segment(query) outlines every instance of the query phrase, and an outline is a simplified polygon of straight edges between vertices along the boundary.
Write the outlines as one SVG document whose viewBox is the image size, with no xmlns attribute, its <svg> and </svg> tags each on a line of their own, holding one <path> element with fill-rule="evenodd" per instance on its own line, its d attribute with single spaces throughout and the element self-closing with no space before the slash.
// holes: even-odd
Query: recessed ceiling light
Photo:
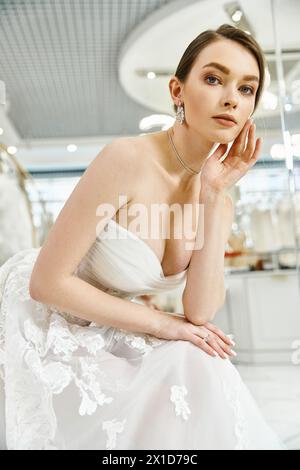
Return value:
<svg viewBox="0 0 300 470">
<path fill-rule="evenodd" d="M 73 144 L 69 144 L 67 147 L 68 152 L 75 152 L 77 150 L 77 146 Z"/>
<path fill-rule="evenodd" d="M 148 80 L 149 79 L 153 79 L 156 78 L 156 74 L 153 72 L 148 72 L 147 75 Z"/>
<path fill-rule="evenodd" d="M 232 18 L 232 20 L 236 22 L 239 22 L 241 18 L 243 15 L 242 11 L 241 10 L 237 10 L 233 13 Z"/>
<path fill-rule="evenodd" d="M 14 146 L 11 146 L 7 147 L 7 152 L 12 155 L 16 154 L 17 152 L 17 148 Z"/>
</svg>

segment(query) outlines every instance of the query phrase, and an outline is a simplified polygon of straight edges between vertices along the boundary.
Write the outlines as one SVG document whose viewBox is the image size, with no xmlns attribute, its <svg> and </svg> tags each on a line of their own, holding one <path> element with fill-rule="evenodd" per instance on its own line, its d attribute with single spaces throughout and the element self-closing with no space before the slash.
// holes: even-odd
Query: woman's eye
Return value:
<svg viewBox="0 0 300 470">
<path fill-rule="evenodd" d="M 248 90 L 249 90 L 251 91 L 243 94 L 249 95 L 254 94 L 254 90 L 251 87 L 247 86 L 242 86 L 244 87 L 240 87 Z M 211 79 L 216 80 L 220 82 L 220 78 L 219 80 L 217 77 L 210 75 L 211 76 L 207 76 L 205 80 Z M 216 82 L 209 82 L 207 83 L 213 84 Z"/>
<path fill-rule="evenodd" d="M 250 93 L 245 93 L 248 94 L 254 94 L 254 91 L 251 87 L 245 86 L 243 87 L 242 88 L 250 90 Z"/>
<path fill-rule="evenodd" d="M 207 80 L 210 78 L 217 80 L 219 80 L 217 77 L 213 76 L 207 76 L 206 79 Z"/>
</svg>

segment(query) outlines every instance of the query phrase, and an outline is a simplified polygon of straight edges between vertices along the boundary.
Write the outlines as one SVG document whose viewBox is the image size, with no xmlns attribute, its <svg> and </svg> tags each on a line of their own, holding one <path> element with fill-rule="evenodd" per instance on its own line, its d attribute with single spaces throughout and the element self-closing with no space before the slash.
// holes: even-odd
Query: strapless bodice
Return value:
<svg viewBox="0 0 300 470">
<path fill-rule="evenodd" d="M 110 219 L 106 225 L 81 261 L 75 273 L 77 276 L 98 288 L 118 297 L 131 298 L 145 294 L 156 294 L 178 288 L 186 279 L 187 269 L 179 273 L 173 275 L 165 276 L 160 262 L 157 256 L 150 246 L 141 238 L 129 230 L 117 223 L 114 219 Z"/>
</svg>

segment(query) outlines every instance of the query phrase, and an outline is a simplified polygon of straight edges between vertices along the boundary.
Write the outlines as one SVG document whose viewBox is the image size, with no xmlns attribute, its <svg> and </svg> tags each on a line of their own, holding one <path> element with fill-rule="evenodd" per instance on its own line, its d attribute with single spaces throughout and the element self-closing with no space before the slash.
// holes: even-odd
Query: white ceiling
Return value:
<svg viewBox="0 0 300 470">
<path fill-rule="evenodd" d="M 10 104 L 8 115 L 22 139 L 59 138 L 69 136 L 89 136 L 134 134 L 139 132 L 138 121 L 150 111 L 132 100 L 123 90 L 118 79 L 117 68 L 119 49 L 130 31 L 152 12 L 171 1 L 169 0 L 0 0 L 0 80 L 5 81 L 7 98 Z"/>
<path fill-rule="evenodd" d="M 133 31 L 128 36 L 120 51 L 119 70 L 120 81 L 128 95 L 144 106 L 148 106 L 159 112 L 173 114 L 172 101 L 169 94 L 168 83 L 187 45 L 202 31 L 206 29 L 217 29 L 219 25 L 226 23 L 232 23 L 230 12 L 239 7 L 243 13 L 240 27 L 253 35 L 264 51 L 268 64 L 268 69 L 270 76 L 270 85 L 267 89 L 270 93 L 278 94 L 278 83 L 276 65 L 274 29 L 273 28 L 271 0 L 241 0 L 237 1 L 215 0 L 203 0 L 196 2 L 180 2 L 181 8 L 178 8 L 178 2 L 173 2 L 152 13 Z M 292 87 L 298 78 L 300 84 L 300 37 L 298 33 L 300 13 L 300 1 L 291 0 L 279 1 L 278 5 L 277 26 L 280 45 L 283 51 L 283 69 L 287 96 L 292 93 Z M 268 127 L 274 128 L 278 127 L 279 106 L 274 110 L 265 109 L 262 102 L 255 114 L 256 122 L 258 117 L 268 118 Z M 145 77 L 149 71 L 153 71 L 156 75 L 155 79 L 150 80 Z M 293 106 L 293 113 L 300 111 L 300 92 L 299 102 Z"/>
<path fill-rule="evenodd" d="M 0 80 L 5 81 L 7 98 L 6 114 L 11 123 L 11 136 L 19 135 L 20 140 L 29 143 L 73 138 L 94 139 L 119 135 L 135 135 L 139 133 L 139 121 L 153 112 L 171 112 L 168 87 L 164 87 L 169 77 L 174 72 L 181 54 L 192 38 L 204 29 L 213 28 L 224 22 L 232 23 L 228 11 L 232 2 L 217 0 L 73 0 L 0 0 Z M 282 47 L 285 51 L 283 68 L 286 79 L 299 79 L 300 49 L 300 39 L 298 23 L 300 16 L 300 0 L 276 0 L 280 11 L 278 23 Z M 247 19 L 253 35 L 262 45 L 269 59 L 269 69 L 272 81 L 276 82 L 276 69 L 274 61 L 274 41 L 271 18 L 270 0 L 240 0 L 240 4 L 247 15 Z M 134 79 L 128 81 L 128 76 L 139 69 L 141 65 L 162 70 L 163 82 L 144 79 L 144 96 L 136 92 Z M 142 58 L 140 49 L 136 48 L 136 65 L 132 62 L 126 73 L 126 54 L 148 34 L 152 35 L 152 56 L 149 48 L 144 50 Z M 257 119 L 256 124 L 263 130 L 281 129 L 278 112 L 266 118 Z M 299 113 L 286 113 L 286 128 L 299 130 Z M 195 21 L 189 29 L 186 23 L 188 9 L 193 7 Z M 154 25 L 165 34 L 165 45 L 160 36 L 154 35 Z M 163 50 L 170 50 L 169 59 L 162 54 Z M 157 100 L 157 96 L 162 96 L 162 88 L 165 94 L 164 100 Z M 0 128 L 4 121 L 3 110 L 0 116 Z M 159 84 L 159 92 L 154 88 Z"/>
</svg>

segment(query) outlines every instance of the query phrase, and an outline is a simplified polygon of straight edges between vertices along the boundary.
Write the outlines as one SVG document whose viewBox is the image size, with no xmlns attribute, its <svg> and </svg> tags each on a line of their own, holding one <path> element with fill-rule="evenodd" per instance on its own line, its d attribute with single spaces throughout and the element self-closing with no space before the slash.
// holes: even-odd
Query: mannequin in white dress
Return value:
<svg viewBox="0 0 300 470">
<path fill-rule="evenodd" d="M 228 39 L 233 27 L 219 27 L 218 39 L 203 43 L 206 33 L 198 37 L 198 53 L 182 81 L 175 74 L 170 81 L 170 93 L 175 104 L 184 103 L 170 134 L 164 131 L 139 137 L 117 139 L 105 147 L 90 165 L 66 203 L 41 249 L 25 250 L 12 257 L 0 270 L 1 326 L 2 375 L 5 382 L 6 446 L 12 449 L 280 449 L 286 448 L 265 421 L 229 357 L 233 355 L 229 338 L 210 322 L 224 301 L 224 250 L 230 231 L 233 213 L 232 202 L 225 192 L 248 171 L 258 159 L 261 141 L 254 141 L 254 131 L 247 120 L 255 108 L 258 87 L 263 85 L 263 71 L 252 53 L 235 40 Z M 187 237 L 175 238 L 178 220 L 175 216 L 169 226 L 164 212 L 163 226 L 170 228 L 170 237 L 151 238 L 149 230 L 159 226 L 158 220 L 149 217 L 155 203 L 170 206 L 175 203 L 182 209 L 186 203 L 193 214 L 198 203 L 204 205 L 205 217 L 184 218 L 195 233 L 194 246 L 205 236 L 201 249 L 187 248 Z M 174 314 L 150 308 L 137 300 L 141 295 L 152 294 L 177 288 L 184 281 L 183 299 L 184 314 Z M 208 83 L 207 76 L 215 75 L 216 66 L 205 67 L 209 62 L 220 63 L 230 69 L 229 73 L 217 71 L 223 77 L 218 85 Z M 132 211 L 136 202 L 143 213 L 138 222 L 148 229 L 144 238 L 138 233 Z M 232 114 L 237 121 L 232 126 L 211 117 L 223 113 Z M 234 141 L 225 161 L 221 161 L 231 140 Z M 216 141 L 222 144 L 210 155 Z M 120 195 L 126 196 L 126 203 L 120 203 Z M 239 33 L 256 47 L 244 32 Z M 257 81 L 243 75 L 258 76 Z M 129 229 L 121 215 L 127 216 Z M 253 88 L 253 95 L 244 91 Z"/>
</svg>

